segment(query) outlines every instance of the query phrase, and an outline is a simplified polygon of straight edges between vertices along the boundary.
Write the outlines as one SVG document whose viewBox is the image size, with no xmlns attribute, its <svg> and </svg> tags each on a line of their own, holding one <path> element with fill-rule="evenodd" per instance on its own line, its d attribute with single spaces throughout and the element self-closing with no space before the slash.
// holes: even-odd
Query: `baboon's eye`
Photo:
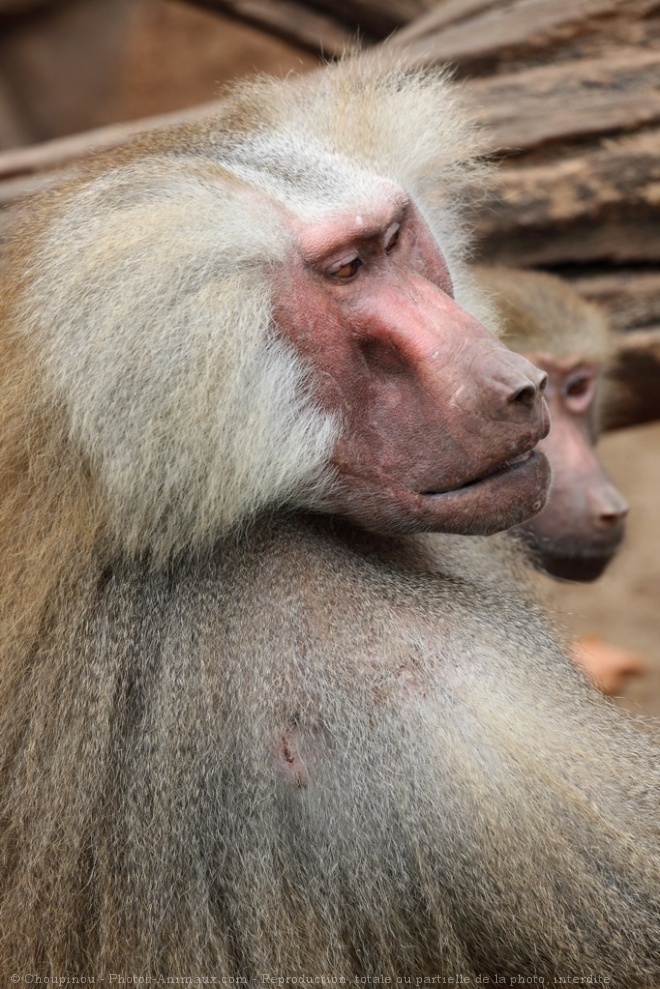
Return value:
<svg viewBox="0 0 660 989">
<path fill-rule="evenodd" d="M 591 386 L 591 377 L 584 375 L 586 376 L 580 376 L 568 381 L 566 387 L 566 396 L 573 398 L 583 397 L 589 390 Z"/>
<path fill-rule="evenodd" d="M 588 373 L 580 372 L 568 378 L 565 383 L 563 391 L 568 406 L 575 412 L 580 412 L 587 409 L 593 400 L 596 384 L 594 376 Z"/>
<path fill-rule="evenodd" d="M 388 229 L 385 239 L 385 250 L 388 254 L 395 250 L 399 242 L 400 230 L 400 223 L 394 223 Z"/>
<path fill-rule="evenodd" d="M 345 259 L 332 266 L 327 273 L 334 278 L 344 281 L 348 281 L 354 278 L 357 274 L 359 270 L 363 265 L 363 262 L 359 256 L 356 255 L 348 259 Z"/>
</svg>

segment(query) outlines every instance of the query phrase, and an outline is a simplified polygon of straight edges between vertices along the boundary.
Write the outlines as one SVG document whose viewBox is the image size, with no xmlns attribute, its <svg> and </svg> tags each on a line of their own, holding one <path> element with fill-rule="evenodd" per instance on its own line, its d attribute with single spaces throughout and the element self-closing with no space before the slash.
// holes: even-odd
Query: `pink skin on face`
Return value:
<svg viewBox="0 0 660 989">
<path fill-rule="evenodd" d="M 422 217 L 399 189 L 384 183 L 370 207 L 314 222 L 289 221 L 297 249 L 276 279 L 275 311 L 279 331 L 291 340 L 310 367 L 317 398 L 326 409 L 340 413 L 343 430 L 332 459 L 339 479 L 334 510 L 368 528 L 380 531 L 445 531 L 486 534 L 517 524 L 542 508 L 549 480 L 546 458 L 533 450 L 550 426 L 543 395 L 546 375 L 509 350 L 454 300 L 450 275 L 438 246 Z"/>
<path fill-rule="evenodd" d="M 602 573 L 622 540 L 628 505 L 606 473 L 595 452 L 596 431 L 595 412 L 599 372 L 598 366 L 575 358 L 561 359 L 551 354 L 535 352 L 525 355 L 548 373 L 547 400 L 550 408 L 552 425 L 549 435 L 539 445 L 550 461 L 552 469 L 552 483 L 547 503 L 542 512 L 522 527 L 537 548 L 542 567 L 554 576 L 576 580 L 593 580 Z"/>
</svg>

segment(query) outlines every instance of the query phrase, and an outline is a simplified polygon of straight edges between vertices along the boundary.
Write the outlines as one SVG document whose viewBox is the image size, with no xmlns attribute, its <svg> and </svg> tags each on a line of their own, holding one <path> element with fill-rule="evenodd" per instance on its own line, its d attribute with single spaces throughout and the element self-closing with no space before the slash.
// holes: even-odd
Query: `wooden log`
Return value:
<svg viewBox="0 0 660 989">
<path fill-rule="evenodd" d="M 625 334 L 621 337 L 616 360 L 610 375 L 613 386 L 609 400 L 604 411 L 606 429 L 610 430 L 642 424 L 660 419 L 660 326 Z"/>
<path fill-rule="evenodd" d="M 483 254 L 488 261 L 524 266 L 543 266 L 599 260 L 621 264 L 644 261 L 660 261 L 660 130 L 654 129 L 616 140 L 604 141 L 597 150 L 554 162 L 501 168 L 493 178 L 490 198 L 484 205 L 477 220 L 477 231 Z"/>
<path fill-rule="evenodd" d="M 59 3 L 65 2 L 65 0 L 0 0 L 0 20 L 6 18 L 13 17 Z"/>
<path fill-rule="evenodd" d="M 501 5 L 501 0 L 436 0 L 435 4 L 427 14 L 419 16 L 409 25 L 401 30 L 392 41 L 397 47 L 408 45 L 412 42 L 431 37 L 445 31 L 448 27 L 474 18 Z"/>
<path fill-rule="evenodd" d="M 405 49 L 408 56 L 423 64 L 453 63 L 469 70 L 470 74 L 492 73 L 508 61 L 531 59 L 553 59 L 557 48 L 565 49 L 576 39 L 594 37 L 610 34 L 614 40 L 632 42 L 640 36 L 636 27 L 644 18 L 657 10 L 657 0 L 558 0 L 509 0 L 505 3 L 482 0 L 452 0 L 443 3 L 393 36 L 386 44 L 397 50 Z"/>
<path fill-rule="evenodd" d="M 357 46 L 356 31 L 342 26 L 333 18 L 310 9 L 308 4 L 294 0 L 187 0 L 198 6 L 218 12 L 253 25 L 276 36 L 322 56 L 331 58 L 338 57 Z"/>
<path fill-rule="evenodd" d="M 490 264 L 497 263 L 511 266 L 555 268 L 571 264 L 599 263 L 626 265 L 660 261 L 660 224 L 657 212 L 650 216 L 641 211 L 623 211 L 602 216 L 597 224 L 593 221 L 566 227 L 554 226 L 522 229 L 519 233 L 493 234 L 478 242 L 480 258 Z"/>
<path fill-rule="evenodd" d="M 477 108 L 477 119 L 486 126 L 494 147 L 500 150 L 524 150 L 560 142 L 565 146 L 572 141 L 584 142 L 587 138 L 619 131 L 631 131 L 660 121 L 660 51 L 644 52 L 629 46 L 623 49 L 614 49 L 598 57 L 525 70 L 467 82 L 465 86 Z"/>
<path fill-rule="evenodd" d="M 361 31 L 366 32 L 376 38 L 384 38 L 395 30 L 432 10 L 438 0 L 307 0 L 307 5 L 320 9 L 348 25 L 359 25 Z"/>
<path fill-rule="evenodd" d="M 654 324 L 660 325 L 660 270 L 640 272 L 624 270 L 578 277 L 570 279 L 573 287 L 588 299 L 600 305 L 607 310 L 612 325 L 615 330 L 625 331 L 633 327 L 647 327 Z"/>
<path fill-rule="evenodd" d="M 188 0 L 188 2 L 227 14 L 279 34 L 286 32 L 287 40 L 295 40 L 296 34 L 299 42 L 307 47 L 320 30 L 319 38 L 327 29 L 330 37 L 334 31 L 343 33 L 345 41 L 355 41 L 358 32 L 363 40 L 375 40 L 385 38 L 397 29 L 431 10 L 438 0 Z"/>
<path fill-rule="evenodd" d="M 0 202 L 2 202 L 2 180 L 40 173 L 55 169 L 61 169 L 96 152 L 120 146 L 136 135 L 178 124 L 203 119 L 213 113 L 219 104 L 216 100 L 186 109 L 120 124 L 105 126 L 67 137 L 55 139 L 26 147 L 17 148 L 0 153 Z"/>
<path fill-rule="evenodd" d="M 0 74 L 0 147 L 5 147 L 27 143 L 30 139 L 29 131 L 11 88 Z"/>
</svg>

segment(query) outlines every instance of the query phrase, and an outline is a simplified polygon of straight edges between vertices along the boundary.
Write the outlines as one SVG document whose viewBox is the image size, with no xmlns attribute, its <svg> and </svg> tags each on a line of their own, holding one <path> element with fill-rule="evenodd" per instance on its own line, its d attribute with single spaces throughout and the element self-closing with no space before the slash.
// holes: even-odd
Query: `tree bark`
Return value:
<svg viewBox="0 0 660 989">
<path fill-rule="evenodd" d="M 452 63 L 471 75 L 490 74 L 501 70 L 509 62 L 551 61 L 558 57 L 576 56 L 589 50 L 592 44 L 598 49 L 604 38 L 610 43 L 639 43 L 646 33 L 645 18 L 659 11 L 658 0 L 519 0 L 448 0 L 395 35 L 386 43 L 397 50 L 405 49 L 407 56 L 426 64 Z M 655 36 L 655 24 L 649 24 L 651 39 Z"/>
<path fill-rule="evenodd" d="M 651 129 L 617 140 L 605 141 L 596 149 L 561 161 L 501 168 L 494 176 L 490 196 L 477 220 L 477 231 L 482 251 L 489 261 L 524 266 L 555 266 L 573 262 L 584 263 L 596 261 L 620 264 L 635 262 L 660 262 L 660 129 Z"/>
<path fill-rule="evenodd" d="M 495 148 L 505 152 L 537 150 L 549 144 L 560 144 L 565 151 L 574 142 L 583 145 L 587 139 L 617 132 L 632 131 L 660 123 L 660 51 L 645 52 L 628 46 L 623 49 L 614 49 L 599 57 L 524 70 L 467 82 L 465 86 L 477 108 L 477 119 L 484 124 Z"/>
<path fill-rule="evenodd" d="M 243 21 L 324 57 L 339 57 L 348 50 L 356 46 L 357 37 L 355 31 L 342 26 L 337 20 L 309 8 L 308 4 L 294 0 L 187 0 L 196 5 Z"/>
<path fill-rule="evenodd" d="M 612 396 L 605 409 L 605 429 L 615 429 L 638 425 L 660 419 L 660 326 L 622 335 L 616 362 L 610 376 L 613 383 Z"/>
<path fill-rule="evenodd" d="M 633 327 L 647 327 L 660 324 L 660 271 L 643 271 L 615 270 L 595 275 L 584 275 L 571 279 L 572 286 L 588 299 L 603 307 L 608 313 L 611 324 L 615 330 L 625 331 Z M 660 395 L 660 381 L 658 391 Z"/>
</svg>

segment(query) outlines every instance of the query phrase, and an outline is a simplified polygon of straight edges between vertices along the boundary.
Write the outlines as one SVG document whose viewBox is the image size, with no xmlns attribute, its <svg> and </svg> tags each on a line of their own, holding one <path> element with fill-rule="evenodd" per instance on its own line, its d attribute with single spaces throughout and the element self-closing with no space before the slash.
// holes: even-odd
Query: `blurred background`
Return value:
<svg viewBox="0 0 660 989">
<path fill-rule="evenodd" d="M 251 25 L 222 15 L 199 6 L 174 0 L 0 0 L 0 150 L 42 141 L 117 122 L 126 121 L 187 107 L 213 98 L 225 81 L 256 70 L 279 74 L 315 66 L 319 61 L 312 52 Z"/>
</svg>

